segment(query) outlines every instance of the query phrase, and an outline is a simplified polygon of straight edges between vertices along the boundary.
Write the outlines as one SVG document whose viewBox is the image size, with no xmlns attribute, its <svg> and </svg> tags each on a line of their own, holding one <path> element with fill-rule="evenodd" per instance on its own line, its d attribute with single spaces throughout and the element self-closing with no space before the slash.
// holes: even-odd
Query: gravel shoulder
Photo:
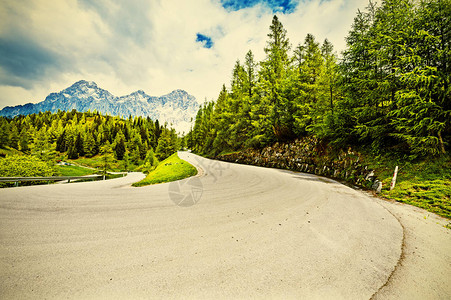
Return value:
<svg viewBox="0 0 451 300">
<path fill-rule="evenodd" d="M 410 205 L 375 198 L 378 202 L 393 214 L 399 221 L 402 225 L 404 234 L 403 251 L 401 258 L 395 270 L 386 284 L 373 297 L 373 299 L 451 299 L 451 230 L 445 227 L 450 221 L 427 211 Z"/>
</svg>

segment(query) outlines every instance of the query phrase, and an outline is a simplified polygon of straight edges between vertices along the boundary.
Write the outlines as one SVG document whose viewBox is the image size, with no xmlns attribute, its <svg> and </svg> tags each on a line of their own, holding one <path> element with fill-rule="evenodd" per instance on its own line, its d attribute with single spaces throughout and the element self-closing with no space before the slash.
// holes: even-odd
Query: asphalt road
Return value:
<svg viewBox="0 0 451 300">
<path fill-rule="evenodd" d="M 145 176 L 140 173 L 132 173 L 125 177 L 106 181 L 0 189 L 0 299 L 45 299 L 148 298 L 241 298 L 368 299 L 383 294 L 385 299 L 400 292 L 392 279 L 397 276 L 405 242 L 402 225 L 385 204 L 331 180 L 307 174 L 212 161 L 187 153 L 180 153 L 180 157 L 199 167 L 200 175 L 175 183 L 136 188 L 129 186 Z"/>
</svg>

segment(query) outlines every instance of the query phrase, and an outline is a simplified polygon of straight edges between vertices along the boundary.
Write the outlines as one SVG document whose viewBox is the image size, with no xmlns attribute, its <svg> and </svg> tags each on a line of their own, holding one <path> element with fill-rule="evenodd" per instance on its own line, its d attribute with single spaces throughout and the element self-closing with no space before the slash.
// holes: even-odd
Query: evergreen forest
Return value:
<svg viewBox="0 0 451 300">
<path fill-rule="evenodd" d="M 204 103 L 197 114 L 194 125 L 186 137 L 187 146 L 198 152 L 213 155 L 249 148 L 260 148 L 278 142 L 284 142 L 308 136 L 314 136 L 336 147 L 358 147 L 375 154 L 392 153 L 398 156 L 413 159 L 443 156 L 449 152 L 451 136 L 450 68 L 451 64 L 450 39 L 451 0 L 384 0 L 379 6 L 370 1 L 365 11 L 358 11 L 346 39 L 346 49 L 339 55 L 335 52 L 333 46 L 328 40 L 318 41 L 310 33 L 296 46 L 292 45 L 280 20 L 275 15 L 270 26 L 263 61 L 255 61 L 252 50 L 246 54 L 243 61 L 238 60 L 232 70 L 230 86 L 223 85 L 217 100 Z"/>
<path fill-rule="evenodd" d="M 52 165 L 57 158 L 64 159 L 76 159 L 80 157 L 90 158 L 97 155 L 104 156 L 110 156 L 112 160 L 122 162 L 122 169 L 131 169 L 149 162 L 153 167 L 159 160 L 163 160 L 175 152 L 180 146 L 180 140 L 174 129 L 169 128 L 165 125 L 161 126 L 157 119 L 155 122 L 149 118 L 133 117 L 126 119 L 104 115 L 97 112 L 87 112 L 83 113 L 74 110 L 67 112 L 59 111 L 53 114 L 48 112 L 15 117 L 11 119 L 0 117 L 0 148 L 11 149 L 12 153 L 29 154 L 42 161 L 47 161 Z"/>
</svg>

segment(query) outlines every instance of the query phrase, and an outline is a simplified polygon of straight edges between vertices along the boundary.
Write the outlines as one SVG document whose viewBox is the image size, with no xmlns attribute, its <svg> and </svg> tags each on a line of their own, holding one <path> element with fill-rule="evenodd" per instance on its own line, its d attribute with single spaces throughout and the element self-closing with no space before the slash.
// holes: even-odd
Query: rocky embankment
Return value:
<svg viewBox="0 0 451 300">
<path fill-rule="evenodd" d="M 309 137 L 289 143 L 277 143 L 259 150 L 257 149 L 247 149 L 240 152 L 217 156 L 216 159 L 231 162 L 284 169 L 309 173 L 333 178 L 345 181 L 352 184 L 374 189 L 379 193 L 383 185 L 376 177 L 373 170 L 371 169 L 363 162 L 361 154 L 351 149 L 337 151 L 313 137 Z"/>
</svg>

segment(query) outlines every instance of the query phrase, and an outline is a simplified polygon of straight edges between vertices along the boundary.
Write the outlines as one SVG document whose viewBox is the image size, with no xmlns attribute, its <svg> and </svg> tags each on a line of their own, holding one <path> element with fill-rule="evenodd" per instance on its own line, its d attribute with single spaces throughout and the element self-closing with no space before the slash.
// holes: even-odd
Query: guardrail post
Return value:
<svg viewBox="0 0 451 300">
<path fill-rule="evenodd" d="M 15 181 L 14 186 L 17 187 L 19 186 L 19 182 L 17 181 Z"/>
</svg>

